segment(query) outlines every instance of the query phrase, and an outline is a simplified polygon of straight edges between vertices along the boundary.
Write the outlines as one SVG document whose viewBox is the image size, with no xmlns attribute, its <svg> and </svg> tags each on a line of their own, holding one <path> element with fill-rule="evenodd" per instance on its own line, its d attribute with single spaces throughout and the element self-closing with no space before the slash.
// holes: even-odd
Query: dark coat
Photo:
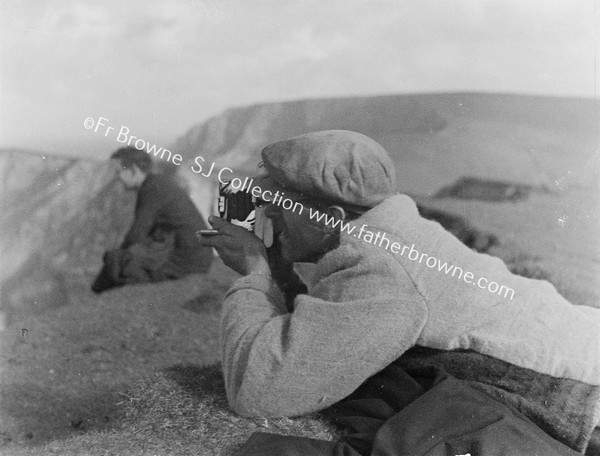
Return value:
<svg viewBox="0 0 600 456">
<path fill-rule="evenodd" d="M 167 260 L 161 267 L 165 272 L 173 272 L 176 276 L 188 273 L 207 272 L 211 265 L 213 257 L 211 248 L 201 247 L 195 234 L 197 230 L 208 228 L 206 223 L 186 192 L 170 178 L 159 174 L 149 174 L 141 186 L 138 192 L 134 221 L 126 236 L 121 248 L 126 250 L 135 244 L 147 244 L 163 241 L 168 238 L 173 238 L 173 247 Z"/>
</svg>

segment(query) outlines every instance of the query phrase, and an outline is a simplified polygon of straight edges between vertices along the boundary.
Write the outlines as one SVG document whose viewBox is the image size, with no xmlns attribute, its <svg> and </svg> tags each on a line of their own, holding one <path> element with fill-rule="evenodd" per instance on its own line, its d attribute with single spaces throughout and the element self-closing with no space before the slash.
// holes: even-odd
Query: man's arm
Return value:
<svg viewBox="0 0 600 456">
<path fill-rule="evenodd" d="M 389 364 L 414 344 L 425 323 L 426 311 L 421 297 L 396 263 L 385 254 L 370 261 L 360 260 L 358 252 L 347 252 L 340 254 L 344 259 L 328 258 L 326 267 L 312 291 L 312 296 L 300 295 L 296 298 L 294 313 L 288 313 L 281 293 L 269 277 L 252 274 L 237 281 L 227 295 L 223 304 L 221 334 L 223 366 L 229 404 L 236 412 L 248 416 L 295 416 L 322 409 L 346 397 L 365 380 Z"/>
</svg>

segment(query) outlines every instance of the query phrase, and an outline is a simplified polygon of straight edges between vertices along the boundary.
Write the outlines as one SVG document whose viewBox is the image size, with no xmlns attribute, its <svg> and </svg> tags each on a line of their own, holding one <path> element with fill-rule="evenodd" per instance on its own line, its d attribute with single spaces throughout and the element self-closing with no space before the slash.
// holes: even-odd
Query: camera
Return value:
<svg viewBox="0 0 600 456">
<path fill-rule="evenodd" d="M 250 231 L 254 232 L 256 217 L 256 209 L 257 199 L 247 192 L 234 189 L 231 186 L 231 181 L 219 184 L 218 211 L 221 217 L 232 223 L 243 227 Z"/>
<path fill-rule="evenodd" d="M 235 225 L 241 226 L 252 232 L 262 240 L 266 247 L 270 247 L 273 243 L 273 229 L 271 221 L 264 214 L 266 202 L 257 198 L 245 191 L 232 188 L 230 180 L 219 184 L 219 195 L 217 201 L 218 212 L 220 217 Z M 200 230 L 198 233 L 202 235 L 209 235 L 220 234 L 215 230 Z"/>
</svg>

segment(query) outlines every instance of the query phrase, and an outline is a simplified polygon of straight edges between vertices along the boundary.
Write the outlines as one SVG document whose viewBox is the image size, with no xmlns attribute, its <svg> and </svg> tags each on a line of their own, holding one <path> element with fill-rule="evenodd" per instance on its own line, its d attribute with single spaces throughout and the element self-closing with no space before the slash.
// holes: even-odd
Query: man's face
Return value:
<svg viewBox="0 0 600 456">
<path fill-rule="evenodd" d="M 303 201 L 304 209 L 301 213 L 284 209 L 274 204 L 270 204 L 265 211 L 265 215 L 272 220 L 275 233 L 278 235 L 281 246 L 283 256 L 291 261 L 300 262 L 314 262 L 320 258 L 328 249 L 330 236 L 324 233 L 322 224 L 310 219 L 307 203 Z"/>
<path fill-rule="evenodd" d="M 138 189 L 141 183 L 140 180 L 140 175 L 141 171 L 134 164 L 131 168 L 126 168 L 122 166 L 120 160 L 115 160 L 114 165 L 118 179 L 121 181 L 127 190 L 133 190 Z"/>
</svg>

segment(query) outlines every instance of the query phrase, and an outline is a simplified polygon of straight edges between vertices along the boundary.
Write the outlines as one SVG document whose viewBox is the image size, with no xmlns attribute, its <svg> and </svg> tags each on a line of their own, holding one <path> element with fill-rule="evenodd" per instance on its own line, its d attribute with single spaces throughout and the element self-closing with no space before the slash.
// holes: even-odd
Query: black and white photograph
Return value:
<svg viewBox="0 0 600 456">
<path fill-rule="evenodd" d="M 0 454 L 10 456 L 82 455 L 323 456 L 600 456 L 600 0 L 8 0 L 0 2 Z"/>
</svg>

